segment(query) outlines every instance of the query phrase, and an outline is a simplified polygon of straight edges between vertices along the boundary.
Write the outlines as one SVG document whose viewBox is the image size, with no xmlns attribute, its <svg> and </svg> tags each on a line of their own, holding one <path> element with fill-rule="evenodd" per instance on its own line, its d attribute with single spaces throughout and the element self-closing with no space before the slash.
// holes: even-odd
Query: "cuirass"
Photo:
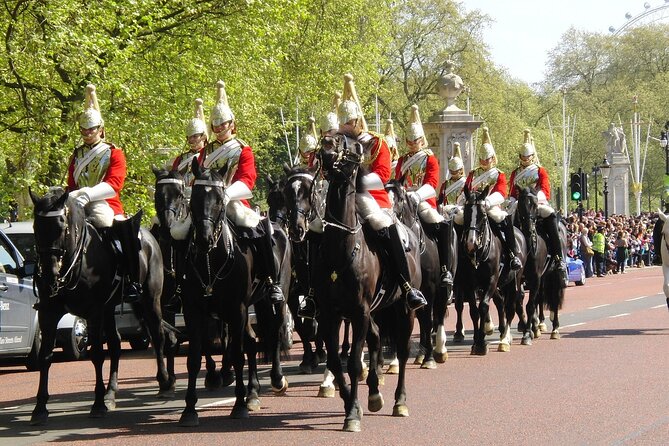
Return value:
<svg viewBox="0 0 669 446">
<path fill-rule="evenodd" d="M 100 142 L 104 146 L 97 145 L 91 149 L 83 146 L 76 150 L 77 156 L 74 162 L 74 171 L 79 173 L 74 180 L 78 187 L 91 187 L 100 183 L 105 177 L 110 164 L 111 152 L 111 147 L 108 143 Z M 91 151 L 96 149 L 100 152 L 90 158 L 86 156 Z"/>
</svg>

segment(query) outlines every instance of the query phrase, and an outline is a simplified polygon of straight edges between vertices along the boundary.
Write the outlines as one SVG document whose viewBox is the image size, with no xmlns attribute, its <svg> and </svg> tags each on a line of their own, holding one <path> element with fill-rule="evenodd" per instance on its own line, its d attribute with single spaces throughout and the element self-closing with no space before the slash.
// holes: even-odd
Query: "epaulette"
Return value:
<svg viewBox="0 0 669 446">
<path fill-rule="evenodd" d="M 428 148 L 425 148 L 421 150 L 427 154 L 427 156 L 433 156 L 434 154 L 432 150 Z"/>
</svg>

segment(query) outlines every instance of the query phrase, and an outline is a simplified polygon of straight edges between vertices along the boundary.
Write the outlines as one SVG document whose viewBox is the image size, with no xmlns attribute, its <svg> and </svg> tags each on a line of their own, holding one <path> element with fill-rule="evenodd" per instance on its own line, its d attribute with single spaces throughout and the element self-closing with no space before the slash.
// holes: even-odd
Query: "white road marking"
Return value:
<svg viewBox="0 0 669 446">
<path fill-rule="evenodd" d="M 585 322 L 580 322 L 582 323 L 578 323 L 567 325 L 562 326 L 559 328 L 569 328 L 578 326 L 585 325 Z"/>
<path fill-rule="evenodd" d="M 588 307 L 589 310 L 596 309 L 612 305 L 610 304 L 603 304 L 601 305 L 594 306 L 592 307 Z"/>
<path fill-rule="evenodd" d="M 202 405 L 197 407 L 197 409 L 201 409 L 210 407 L 227 406 L 236 401 L 236 398 L 232 397 L 233 398 L 229 398 Z"/>
<path fill-rule="evenodd" d="M 641 296 L 639 297 L 627 299 L 624 301 L 629 302 L 639 300 L 645 298 L 649 296 Z"/>
<path fill-rule="evenodd" d="M 660 304 L 662 305 L 658 305 L 650 308 L 653 309 L 664 308 L 668 306 L 665 304 Z"/>
<path fill-rule="evenodd" d="M 616 318 L 630 315 L 630 313 L 620 313 L 622 314 L 612 315 L 614 316 L 609 316 L 609 318 Z"/>
</svg>

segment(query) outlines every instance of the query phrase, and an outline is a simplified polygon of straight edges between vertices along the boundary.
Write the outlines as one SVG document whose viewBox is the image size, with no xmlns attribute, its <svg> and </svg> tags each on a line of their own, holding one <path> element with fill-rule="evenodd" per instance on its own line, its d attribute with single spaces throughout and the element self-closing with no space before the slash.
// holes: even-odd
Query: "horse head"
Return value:
<svg viewBox="0 0 669 446">
<path fill-rule="evenodd" d="M 417 216 L 418 206 L 414 201 L 408 198 L 408 190 L 404 187 L 405 181 L 405 174 L 399 179 L 391 179 L 386 183 L 385 188 L 389 196 L 392 203 L 394 212 L 402 222 L 411 227 Z"/>
<path fill-rule="evenodd" d="M 361 165 L 363 158 L 363 149 L 361 144 L 357 141 L 341 134 L 324 137 L 321 141 L 321 149 L 319 152 L 319 157 L 323 171 L 327 179 L 331 182 L 347 182 L 356 177 L 357 170 Z"/>
<path fill-rule="evenodd" d="M 194 178 L 190 202 L 190 210 L 193 223 L 195 247 L 201 252 L 208 253 L 215 247 L 222 236 L 227 237 L 226 211 L 227 199 L 225 192 L 224 172 L 219 172 L 201 167 L 197 160 L 193 160 L 192 167 Z"/>
<path fill-rule="evenodd" d="M 485 207 L 485 199 L 488 195 L 490 186 L 486 186 L 482 191 L 470 191 L 469 187 L 465 186 L 463 190 L 465 196 L 464 217 L 463 246 L 470 257 L 476 257 L 476 252 L 485 246 L 486 240 L 489 225 L 487 213 Z"/>
<path fill-rule="evenodd" d="M 30 196 L 34 205 L 34 230 L 36 250 L 38 257 L 38 283 L 49 290 L 49 297 L 56 296 L 70 278 L 70 274 L 83 246 L 85 227 L 85 216 L 83 207 L 76 203 L 75 198 L 70 198 L 68 192 L 61 188 L 53 188 L 41 198 L 29 190 Z"/>
<path fill-rule="evenodd" d="M 268 173 L 266 177 L 267 189 L 267 196 L 266 201 L 268 205 L 268 215 L 271 220 L 285 226 L 286 222 L 286 207 L 285 200 L 283 196 L 283 188 L 286 180 L 283 178 L 276 180 Z M 287 166 L 284 163 L 284 170 Z"/>
<path fill-rule="evenodd" d="M 286 178 L 282 192 L 282 196 L 286 207 L 288 224 L 288 233 L 291 240 L 295 242 L 299 242 L 303 241 L 306 235 L 313 211 L 312 204 L 312 195 L 316 168 L 295 167 L 291 168 L 284 164 L 284 170 L 286 174 Z"/>
<path fill-rule="evenodd" d="M 155 187 L 155 197 L 154 204 L 160 224 L 161 236 L 168 239 L 170 238 L 170 228 L 175 221 L 184 217 L 187 210 L 187 201 L 185 195 L 185 189 L 184 178 L 178 170 L 169 170 L 152 167 L 152 170 L 156 178 Z"/>
</svg>

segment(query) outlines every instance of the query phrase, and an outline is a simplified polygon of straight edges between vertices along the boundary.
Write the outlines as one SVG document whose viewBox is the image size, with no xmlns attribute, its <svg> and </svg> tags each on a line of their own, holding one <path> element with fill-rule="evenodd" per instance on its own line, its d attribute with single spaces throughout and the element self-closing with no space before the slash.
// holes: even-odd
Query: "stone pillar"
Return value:
<svg viewBox="0 0 669 446">
<path fill-rule="evenodd" d="M 454 141 L 460 143 L 464 167 L 466 174 L 476 166 L 475 159 L 475 149 L 473 143 L 473 134 L 481 125 L 483 121 L 477 120 L 470 114 L 455 105 L 455 100 L 464 88 L 464 83 L 458 75 L 453 73 L 453 63 L 449 60 L 446 64 L 449 73 L 441 77 L 437 85 L 438 93 L 446 102 L 446 108 L 433 114 L 423 125 L 429 147 L 436 155 L 440 164 L 440 180 L 444 181 L 448 175 L 448 162 L 452 155 Z"/>
</svg>

